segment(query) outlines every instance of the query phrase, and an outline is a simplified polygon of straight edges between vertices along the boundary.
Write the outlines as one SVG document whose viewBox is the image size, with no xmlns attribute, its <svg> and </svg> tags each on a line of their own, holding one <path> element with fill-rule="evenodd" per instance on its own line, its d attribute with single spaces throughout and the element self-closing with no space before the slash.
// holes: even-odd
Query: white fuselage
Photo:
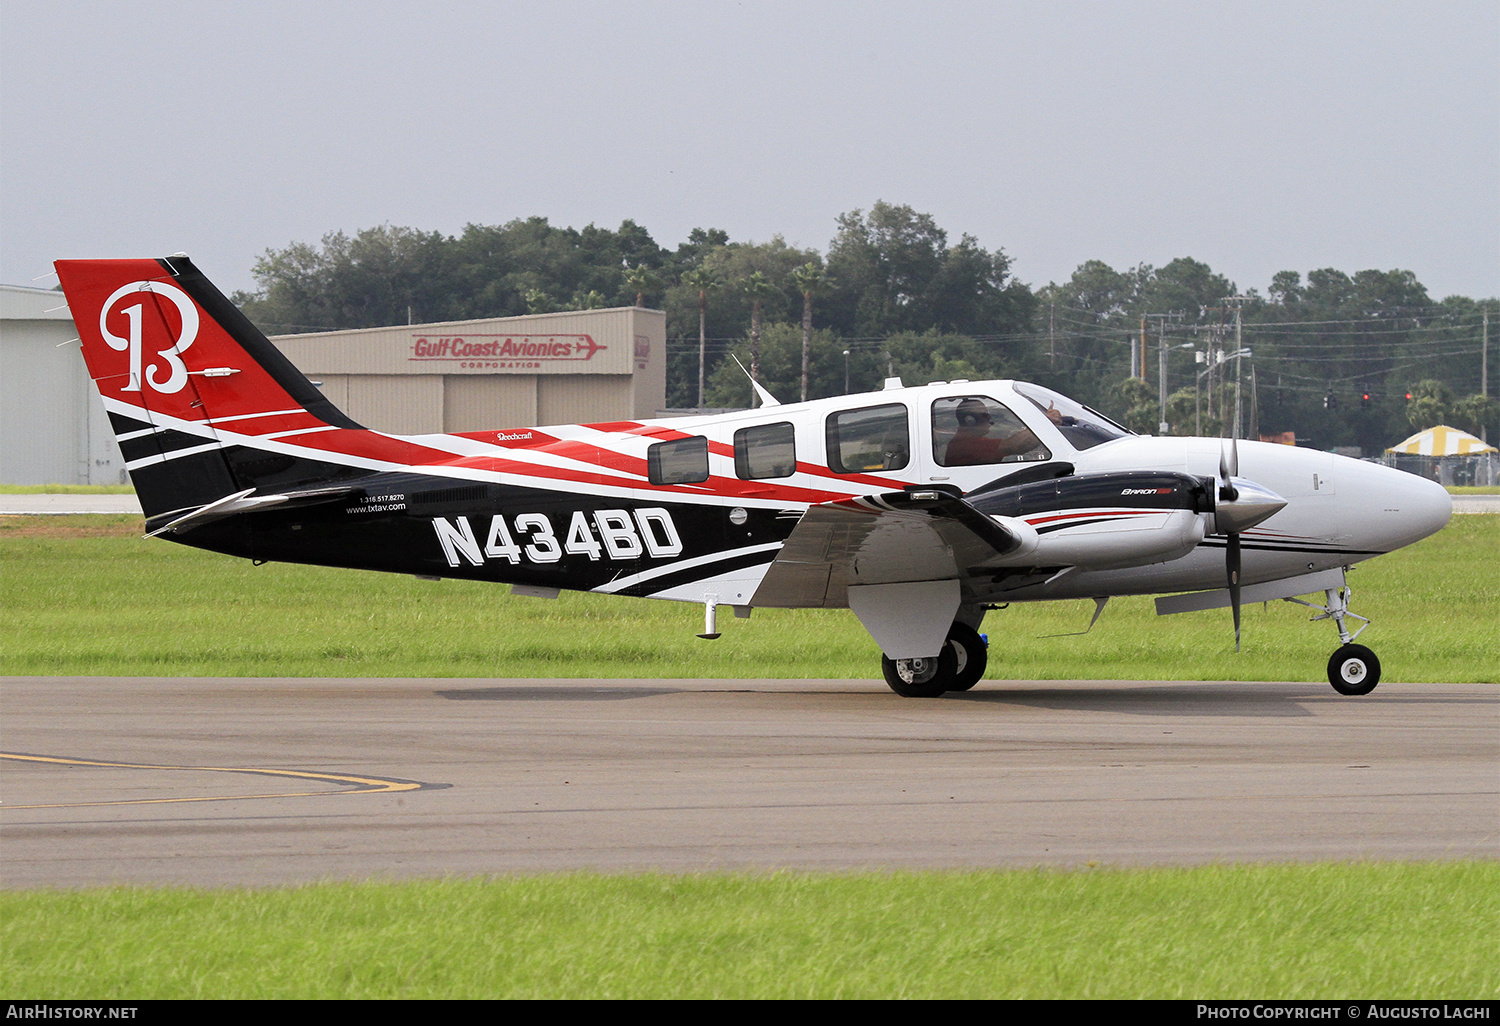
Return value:
<svg viewBox="0 0 1500 1026">
<path fill-rule="evenodd" d="M 1072 463 L 1076 474 L 1161 470 L 1215 479 L 1231 442 L 1220 438 L 1123 436 L 1081 448 L 1071 443 L 1066 432 L 1009 381 L 939 383 L 726 414 L 651 422 L 684 433 L 703 435 L 718 446 L 711 457 L 715 475 L 734 476 L 731 448 L 737 431 L 756 425 L 787 422 L 795 428 L 798 473 L 765 483 L 764 499 L 751 490 L 734 495 L 703 495 L 696 500 L 709 505 L 774 507 L 794 517 L 809 505 L 779 496 L 786 487 L 867 496 L 909 485 L 941 484 L 968 492 L 1039 462 L 942 466 L 942 439 L 935 439 L 934 404 L 956 396 L 983 395 L 1003 404 L 1039 438 L 1051 455 L 1040 463 Z M 1286 498 L 1286 507 L 1242 534 L 1242 582 L 1247 585 L 1341 567 L 1407 545 L 1442 528 L 1452 511 L 1446 490 L 1427 480 L 1385 467 L 1314 450 L 1259 442 L 1238 442 L 1238 475 Z M 1215 534 L 1211 516 L 1195 538 L 1185 534 L 1182 518 L 1161 518 L 1160 554 L 1128 566 L 1106 569 L 1110 547 L 1123 543 L 1120 525 L 1100 525 L 1092 553 L 1075 572 L 1047 582 L 1020 579 L 996 597 L 1016 601 L 1206 590 L 1225 587 L 1224 541 Z M 906 407 L 910 434 L 905 466 L 841 475 L 829 472 L 828 418 L 840 411 L 896 404 Z M 748 603 L 765 569 L 755 568 L 657 595 L 700 602 L 707 588 L 728 604 Z M 1091 545 L 1086 531 L 1068 537 L 1083 552 Z"/>
</svg>

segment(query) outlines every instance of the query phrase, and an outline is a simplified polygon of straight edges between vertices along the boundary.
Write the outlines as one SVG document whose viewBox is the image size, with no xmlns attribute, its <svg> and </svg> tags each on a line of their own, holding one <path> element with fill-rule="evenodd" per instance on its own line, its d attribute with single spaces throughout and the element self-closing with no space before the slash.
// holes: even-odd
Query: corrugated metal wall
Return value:
<svg viewBox="0 0 1500 1026">
<path fill-rule="evenodd" d="M 393 433 L 467 431 L 652 417 L 665 403 L 665 314 L 632 307 L 509 318 L 388 327 L 277 337 L 273 341 L 322 388 L 324 396 L 356 420 L 372 428 Z M 471 347 L 513 339 L 575 338 L 585 336 L 598 347 L 584 359 L 554 360 L 519 357 L 458 359 L 451 355 L 453 339 Z"/>
<path fill-rule="evenodd" d="M 631 419 L 632 413 L 631 379 L 624 375 L 596 376 L 579 376 L 575 377 L 553 376 L 538 379 L 537 414 L 539 425 L 605 422 Z"/>
<path fill-rule="evenodd" d="M 372 429 L 401 434 L 480 430 L 653 417 L 665 404 L 665 314 L 634 307 L 431 325 L 408 325 L 354 331 L 278 337 L 273 340 L 337 407 Z M 61 292 L 0 285 L 0 482 L 15 484 L 124 483 L 124 462 L 76 344 L 58 346 L 77 334 Z M 599 347 L 584 360 L 556 361 L 433 361 L 413 360 L 413 339 L 423 334 L 434 337 L 587 336 Z"/>
<path fill-rule="evenodd" d="M 536 377 L 529 375 L 499 376 L 450 375 L 443 378 L 444 386 L 443 431 L 460 432 L 531 426 L 538 424 Z"/>
<path fill-rule="evenodd" d="M 68 342 L 78 334 L 66 309 L 61 292 L 0 285 L 0 484 L 123 484 L 124 463 L 99 398 L 90 381 L 78 342 Z"/>
</svg>

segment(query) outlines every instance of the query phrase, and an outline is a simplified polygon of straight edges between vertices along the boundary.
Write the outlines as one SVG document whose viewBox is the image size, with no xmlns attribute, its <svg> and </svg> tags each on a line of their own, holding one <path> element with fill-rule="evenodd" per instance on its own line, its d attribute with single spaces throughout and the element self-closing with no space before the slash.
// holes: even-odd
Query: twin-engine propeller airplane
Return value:
<svg viewBox="0 0 1500 1026">
<path fill-rule="evenodd" d="M 246 558 L 511 583 L 517 593 L 554 597 L 563 588 L 702 604 L 707 638 L 716 638 L 716 607 L 849 607 L 880 647 L 885 679 L 899 695 L 924 698 L 971 688 L 984 674 L 988 649 L 977 628 L 994 603 L 1089 598 L 1099 613 L 1111 595 L 1156 594 L 1159 614 L 1230 606 L 1238 645 L 1240 603 L 1285 598 L 1315 607 L 1336 625 L 1341 644 L 1328 663 L 1329 680 L 1343 694 L 1367 694 L 1379 682 L 1380 662 L 1351 633 L 1345 571 L 1348 565 L 1413 543 L 1446 525 L 1452 505 L 1443 488 L 1412 475 L 1309 449 L 1211 438 L 1140 437 L 1055 391 L 1014 381 L 943 382 L 785 405 L 763 392 L 759 410 L 674 419 L 403 436 L 366 429 L 339 412 L 182 254 L 158 260 L 58 261 L 56 267 L 152 535 Z M 1321 591 L 1324 603 L 1296 599 Z"/>
</svg>

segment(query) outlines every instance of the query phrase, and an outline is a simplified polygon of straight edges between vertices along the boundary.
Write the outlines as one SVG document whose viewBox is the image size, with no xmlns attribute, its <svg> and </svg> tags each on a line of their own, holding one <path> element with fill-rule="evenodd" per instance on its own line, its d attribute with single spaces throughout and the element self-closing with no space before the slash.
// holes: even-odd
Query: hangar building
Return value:
<svg viewBox="0 0 1500 1026">
<path fill-rule="evenodd" d="M 90 380 L 78 345 L 76 329 L 61 291 L 0 284 L 0 483 L 28 485 L 48 483 L 114 485 L 126 482 L 124 463 L 99 399 Z"/>
<path fill-rule="evenodd" d="M 665 405 L 665 313 L 627 306 L 622 308 L 279 336 L 272 340 L 342 411 L 369 428 L 399 434 L 466 431 L 556 423 L 605 422 L 655 416 Z M 127 481 L 124 463 L 80 354 L 72 318 L 60 291 L 0 285 L 0 484 L 118 484 Z"/>
<path fill-rule="evenodd" d="M 636 307 L 351 330 L 273 337 L 277 346 L 320 386 L 326 397 L 358 423 L 392 433 L 455 432 L 546 424 L 614 421 L 655 416 L 665 405 L 665 313 Z"/>
</svg>

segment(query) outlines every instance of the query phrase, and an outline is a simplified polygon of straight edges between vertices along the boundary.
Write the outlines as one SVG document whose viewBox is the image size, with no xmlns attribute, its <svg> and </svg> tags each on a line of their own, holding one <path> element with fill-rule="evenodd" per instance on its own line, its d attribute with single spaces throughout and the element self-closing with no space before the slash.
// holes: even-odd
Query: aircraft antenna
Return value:
<svg viewBox="0 0 1500 1026">
<path fill-rule="evenodd" d="M 766 389 L 757 382 L 744 367 L 735 354 L 730 355 L 745 374 L 755 392 L 760 399 L 761 407 L 779 406 L 780 402 Z"/>
</svg>

